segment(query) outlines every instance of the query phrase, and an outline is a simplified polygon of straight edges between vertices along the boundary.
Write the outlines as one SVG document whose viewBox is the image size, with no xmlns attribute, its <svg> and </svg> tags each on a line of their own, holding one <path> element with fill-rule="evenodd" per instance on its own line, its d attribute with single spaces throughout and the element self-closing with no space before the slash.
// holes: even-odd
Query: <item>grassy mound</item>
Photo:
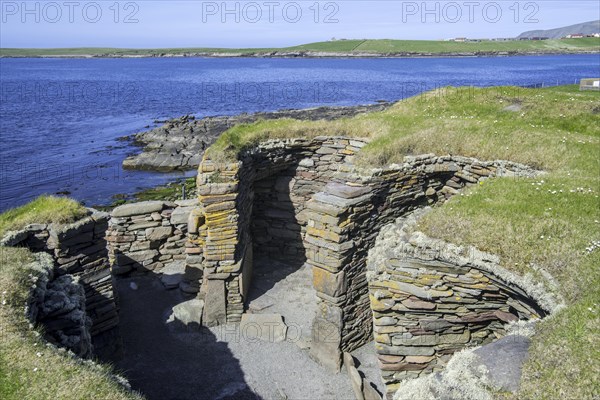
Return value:
<svg viewBox="0 0 600 400">
<path fill-rule="evenodd" d="M 372 142 L 359 153 L 357 163 L 366 167 L 379 167 L 402 162 L 404 156 L 424 153 L 449 154 L 477 157 L 483 159 L 506 159 L 548 170 L 562 170 L 574 173 L 588 167 L 598 143 L 600 108 L 598 92 L 579 92 L 576 85 L 544 89 L 527 89 L 516 87 L 474 88 L 443 88 L 401 101 L 385 111 L 332 121 L 298 121 L 290 119 L 270 120 L 236 126 L 224 133 L 207 151 L 209 157 L 235 159 L 240 150 L 251 147 L 264 140 L 278 138 L 313 137 L 323 135 L 340 135 L 352 137 L 370 138 Z"/>
<path fill-rule="evenodd" d="M 76 201 L 68 198 L 43 195 L 30 202 L 20 207 L 11 209 L 1 214 L 0 215 L 0 237 L 9 230 L 18 230 L 24 228 L 27 224 L 38 223 L 42 224 L 51 223 L 68 223 L 73 222 L 87 214 L 86 208 Z"/>
<path fill-rule="evenodd" d="M 527 89 L 508 87 L 478 89 L 468 88 L 444 88 L 402 101 L 385 111 L 331 122 L 282 120 L 258 122 L 254 124 L 234 127 L 221 136 L 208 152 L 209 156 L 231 159 L 241 150 L 269 138 L 309 137 L 328 134 L 370 138 L 371 142 L 359 153 L 357 162 L 367 168 L 402 162 L 404 155 L 429 153 L 470 156 L 485 160 L 504 159 L 523 163 L 548 171 L 545 176 L 535 179 L 493 179 L 470 189 L 437 208 L 420 221 L 420 229 L 430 236 L 458 244 L 472 245 L 500 256 L 504 267 L 520 274 L 527 273 L 551 278 L 555 285 L 549 288 L 562 296 L 568 304 L 563 310 L 538 325 L 530 357 L 525 369 L 521 391 L 516 398 L 537 399 L 592 399 L 600 395 L 600 266 L 600 97 L 598 92 L 579 92 L 577 85 L 542 89 Z"/>
<path fill-rule="evenodd" d="M 39 329 L 30 329 L 24 310 L 32 280 L 36 273 L 31 267 L 33 256 L 27 249 L 0 247 L 1 264 L 0 273 L 0 398 L 7 400 L 42 399 L 136 399 L 140 397 L 127 392 L 110 377 L 110 367 L 101 366 L 73 358 L 64 352 L 45 345 Z"/>
</svg>

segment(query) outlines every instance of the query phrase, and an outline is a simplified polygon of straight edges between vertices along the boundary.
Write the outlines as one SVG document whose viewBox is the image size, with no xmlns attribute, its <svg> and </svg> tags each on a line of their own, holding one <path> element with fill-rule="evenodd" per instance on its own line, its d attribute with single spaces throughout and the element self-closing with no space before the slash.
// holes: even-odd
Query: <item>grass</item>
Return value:
<svg viewBox="0 0 600 400">
<path fill-rule="evenodd" d="M 269 54 L 275 52 L 296 52 L 300 51 L 311 52 L 337 53 L 398 54 L 433 54 L 440 55 L 458 53 L 495 53 L 500 52 L 523 53 L 530 52 L 553 53 L 588 51 L 600 52 L 600 38 L 579 38 L 577 39 L 563 39 L 539 41 L 522 41 L 514 40 L 502 42 L 491 41 L 471 42 L 461 42 L 414 40 L 342 40 L 312 43 L 282 48 L 178 48 L 144 49 L 98 48 L 45 48 L 40 49 L 26 48 L 6 48 L 0 49 L 0 56 L 11 57 L 57 56 L 140 56 L 196 54 L 251 55 Z"/>
<path fill-rule="evenodd" d="M 541 102 L 536 105 L 524 98 L 521 104 L 530 116 L 513 116 L 512 121 L 498 116 L 482 125 L 482 129 L 492 129 L 494 133 L 482 132 L 478 135 L 476 129 L 466 129 L 474 140 L 457 151 L 482 158 L 502 158 L 524 162 L 548 170 L 548 175 L 537 179 L 497 179 L 469 190 L 428 214 L 420 223 L 420 228 L 429 235 L 459 244 L 468 244 L 499 255 L 505 267 L 520 273 L 532 272 L 532 267 L 549 273 L 557 284 L 555 289 L 566 301 L 567 307 L 554 316 L 538 325 L 529 360 L 525 367 L 522 388 L 517 398 L 536 399 L 591 399 L 600 396 L 600 351 L 597 344 L 600 339 L 600 249 L 594 248 L 592 241 L 600 241 L 600 98 L 598 93 L 582 94 L 573 86 L 533 91 Z M 429 144 L 437 135 L 429 133 L 424 141 Z M 436 137 L 449 141 L 447 132 Z M 466 139 L 465 133 L 457 133 L 461 141 Z M 493 139 L 497 135 L 503 139 L 504 144 Z M 431 146 L 438 152 L 440 146 Z"/>
<path fill-rule="evenodd" d="M 600 334 L 600 281 L 596 280 L 585 295 L 571 304 L 552 318 L 542 321 L 536 329 L 537 333 L 533 341 L 529 360 L 525 365 L 521 387 L 520 398 L 533 399 L 565 399 L 569 400 L 590 399 L 597 399 L 600 394 Z M 600 258 L 597 254 L 583 264 L 585 269 L 598 268 Z"/>
<path fill-rule="evenodd" d="M 208 151 L 210 157 L 231 159 L 241 150 L 269 138 L 309 137 L 330 134 L 370 138 L 371 142 L 358 154 L 356 162 L 363 167 L 376 167 L 402 162 L 403 156 L 426 153 L 464 155 L 486 160 L 505 159 L 523 163 L 547 171 L 545 175 L 536 179 L 497 178 L 468 189 L 425 216 L 418 227 L 430 236 L 463 245 L 472 245 L 500 256 L 503 266 L 517 273 L 552 276 L 549 288 L 564 297 L 566 308 L 538 325 L 529 360 L 525 366 L 522 387 L 515 399 L 591 399 L 600 397 L 600 246 L 594 246 L 593 241 L 600 243 L 600 92 L 579 92 L 577 85 L 542 89 L 525 89 L 513 87 L 485 88 L 444 88 L 402 101 L 385 111 L 334 121 L 262 121 L 249 125 L 235 127 L 224 133 Z"/>
<path fill-rule="evenodd" d="M 361 52 L 394 53 L 402 52 L 415 53 L 431 53 L 435 54 L 446 53 L 475 52 L 509 52 L 546 51 L 550 52 L 555 51 L 584 49 L 582 48 L 597 49 L 600 44 L 600 39 L 596 38 L 582 38 L 580 39 L 564 39 L 537 41 L 521 41 L 515 40 L 499 42 L 493 41 L 469 42 L 403 40 L 370 40 L 364 41 L 355 48 L 355 51 Z"/>
<path fill-rule="evenodd" d="M 139 192 L 134 195 L 134 201 L 145 201 L 156 200 L 171 201 L 180 200 L 182 197 L 182 185 L 185 185 L 186 198 L 191 198 L 196 189 L 196 178 L 186 178 L 177 180 L 169 184 L 152 188 Z"/>
<path fill-rule="evenodd" d="M 402 162 L 404 155 L 429 153 L 471 156 L 486 159 L 508 159 L 544 169 L 572 169 L 575 174 L 583 158 L 589 160 L 599 139 L 597 124 L 600 120 L 600 105 L 597 92 L 579 92 L 576 85 L 555 88 L 541 89 L 527 89 L 516 87 L 476 88 L 443 88 L 399 102 L 387 110 L 333 121 L 298 121 L 290 119 L 268 120 L 233 127 L 220 136 L 207 152 L 211 158 L 235 159 L 240 150 L 251 147 L 264 140 L 276 138 L 312 137 L 331 134 L 372 139 L 370 143 L 359 153 L 357 163 L 362 166 L 377 167 Z M 521 109 L 517 112 L 505 110 L 509 106 L 516 106 Z"/>
<path fill-rule="evenodd" d="M 0 247 L 1 264 L 0 275 L 0 399 L 7 400 L 59 399 L 104 399 L 108 400 L 139 399 L 137 395 L 126 392 L 110 378 L 110 367 L 82 362 L 55 348 L 46 346 L 40 338 L 42 332 L 38 329 L 30 329 L 23 307 L 26 303 L 34 272 L 30 267 L 33 257 L 26 249 Z"/>
<path fill-rule="evenodd" d="M 36 223 L 44 224 L 53 223 L 68 223 L 73 222 L 87 214 L 86 208 L 76 201 L 68 198 L 62 197 L 43 195 L 30 202 L 20 207 L 14 208 L 0 214 L 0 237 L 9 230 L 18 230 L 23 228 L 29 224 Z"/>
</svg>

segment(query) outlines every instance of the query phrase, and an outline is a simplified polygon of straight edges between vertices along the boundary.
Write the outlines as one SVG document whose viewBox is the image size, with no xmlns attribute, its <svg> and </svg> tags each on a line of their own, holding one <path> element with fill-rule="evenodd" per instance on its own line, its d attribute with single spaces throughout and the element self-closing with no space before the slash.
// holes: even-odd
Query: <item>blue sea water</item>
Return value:
<svg viewBox="0 0 600 400">
<path fill-rule="evenodd" d="M 0 59 L 0 211 L 22 204 L 43 193 L 70 192 L 72 196 L 90 205 L 107 204 L 116 193 L 130 193 L 195 173 L 160 173 L 122 170 L 121 162 L 129 154 L 139 150 L 117 139 L 156 125 L 154 121 L 189 114 L 200 116 L 219 115 L 327 105 L 351 105 L 372 103 L 378 100 L 398 100 L 440 86 L 480 86 L 513 85 L 521 86 L 571 84 L 584 77 L 594 77 L 600 74 L 600 57 L 596 55 L 559 55 L 499 58 L 336 59 L 271 59 L 249 58 L 221 59 L 186 58 L 66 59 Z"/>
</svg>

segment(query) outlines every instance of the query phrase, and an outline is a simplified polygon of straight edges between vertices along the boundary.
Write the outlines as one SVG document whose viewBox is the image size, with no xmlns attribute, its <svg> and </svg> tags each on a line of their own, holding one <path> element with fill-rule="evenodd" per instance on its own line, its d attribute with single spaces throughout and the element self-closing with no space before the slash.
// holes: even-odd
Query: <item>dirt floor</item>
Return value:
<svg viewBox="0 0 600 400">
<path fill-rule="evenodd" d="M 134 388 L 151 400 L 218 399 L 336 399 L 353 400 L 354 396 L 349 378 L 344 369 L 338 375 L 322 367 L 309 357 L 310 337 L 310 326 L 316 310 L 316 296 L 312 287 L 312 273 L 308 267 L 294 268 L 263 260 L 255 263 L 254 280 L 249 296 L 248 312 L 276 314 L 282 315 L 286 324 L 300 330 L 299 339 L 275 343 L 244 339 L 236 325 L 229 325 L 191 330 L 181 324 L 167 323 L 174 306 L 188 299 L 178 290 L 166 291 L 156 276 L 142 276 L 119 279 L 117 284 L 120 297 L 121 319 L 121 331 L 124 343 L 124 358 L 115 363 Z M 359 369 L 381 389 L 373 345 L 369 344 L 353 353 L 359 360 Z"/>
</svg>

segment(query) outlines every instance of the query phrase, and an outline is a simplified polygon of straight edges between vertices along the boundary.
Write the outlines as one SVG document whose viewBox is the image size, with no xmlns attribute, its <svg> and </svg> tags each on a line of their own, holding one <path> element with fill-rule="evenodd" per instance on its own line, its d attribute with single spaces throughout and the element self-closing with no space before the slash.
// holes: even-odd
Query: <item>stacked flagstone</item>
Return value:
<svg viewBox="0 0 600 400">
<path fill-rule="evenodd" d="M 92 324 L 83 336 L 91 335 L 95 355 L 119 354 L 121 347 L 118 326 L 119 321 L 117 306 L 117 300 L 109 267 L 105 236 L 109 218 L 109 214 L 90 209 L 89 215 L 71 224 L 33 224 L 18 232 L 10 232 L 2 241 L 2 245 L 28 247 L 34 251 L 42 251 L 51 255 L 55 266 L 48 288 L 57 296 L 64 292 L 66 298 L 77 298 L 77 291 L 73 288 L 81 286 L 85 301 L 84 309 Z M 80 341 L 70 337 L 78 336 L 75 332 L 83 332 L 81 323 L 77 322 L 74 328 L 65 323 L 69 320 L 76 321 L 72 318 L 65 318 L 59 323 L 58 314 L 67 309 L 51 305 L 48 314 L 40 313 L 40 318 L 49 326 L 48 330 L 54 332 L 52 336 L 64 338 L 64 346 L 71 348 L 83 356 L 89 356 L 88 346 L 76 344 L 70 347 L 69 343 L 85 343 L 85 338 Z M 73 305 L 73 309 L 81 309 L 81 307 Z M 64 304 L 78 303 L 75 301 Z"/>
<path fill-rule="evenodd" d="M 322 190 L 338 171 L 351 163 L 356 152 L 367 143 L 362 140 L 354 140 L 338 137 L 318 137 L 310 141 L 296 141 L 285 148 L 285 155 L 273 157 L 271 147 L 274 143 L 266 143 L 259 147 L 248 162 L 257 172 L 253 184 L 254 203 L 252 211 L 251 231 L 255 254 L 269 258 L 282 259 L 287 262 L 301 264 L 306 260 L 304 238 L 306 234 L 309 211 L 305 206 L 312 195 Z"/>
<path fill-rule="evenodd" d="M 548 296 L 523 279 L 512 274 L 500 267 L 498 257 L 472 248 L 464 248 L 429 238 L 419 232 L 412 232 L 416 220 L 411 217 L 408 225 L 403 217 L 382 230 L 368 257 L 370 302 L 373 313 L 374 333 L 382 376 L 390 394 L 397 390 L 402 380 L 441 370 L 455 352 L 465 347 L 486 344 L 505 335 L 505 323 L 536 319 L 546 316 L 553 308 L 553 302 L 543 296 Z"/>
<path fill-rule="evenodd" d="M 191 212 L 197 207 L 198 201 L 194 199 L 171 202 L 151 201 L 127 204 L 117 207 L 112 211 L 107 236 L 109 254 L 113 272 L 116 276 L 131 273 L 145 273 L 150 272 L 163 273 L 164 277 L 163 282 L 168 289 L 180 287 L 182 291 L 193 294 L 199 291 L 199 280 L 198 269 L 186 268 L 186 250 L 188 223 Z"/>
<path fill-rule="evenodd" d="M 203 255 L 203 271 L 202 294 L 205 298 L 203 321 L 208 326 L 240 321 L 243 308 L 241 293 L 241 283 L 239 277 L 243 265 L 244 257 L 240 256 L 240 252 L 246 253 L 251 250 L 251 245 L 243 249 L 238 249 L 239 240 L 237 226 L 240 216 L 236 207 L 236 201 L 238 197 L 238 181 L 239 163 L 222 164 L 217 171 L 214 164 L 208 162 L 201 165 L 198 180 L 198 193 L 202 208 L 194 215 L 198 222 L 198 238 L 192 243 L 197 247 L 188 248 L 188 254 L 193 251 Z"/>
<path fill-rule="evenodd" d="M 372 338 L 372 320 L 366 276 L 366 259 L 381 227 L 412 210 L 449 198 L 467 185 L 477 183 L 491 176 L 534 176 L 538 173 L 522 165 L 503 161 L 483 162 L 463 157 L 426 155 L 406 158 L 404 164 L 376 170 L 357 170 L 352 165 L 352 158 L 366 142 L 338 137 L 320 137 L 311 139 L 270 140 L 240 154 L 238 163 L 221 164 L 205 158 L 199 169 L 198 188 L 200 195 L 199 219 L 204 221 L 197 238 L 188 244 L 204 254 L 204 275 L 201 292 L 205 300 L 203 323 L 209 325 L 239 321 L 251 276 L 253 254 L 279 258 L 291 263 L 307 262 L 313 269 L 313 282 L 318 298 L 318 313 L 313 323 L 312 356 L 333 369 L 340 368 L 342 351 L 352 351 Z"/>
<path fill-rule="evenodd" d="M 407 157 L 403 165 L 396 165 L 361 176 L 351 171 L 341 171 L 334 176 L 340 181 L 329 183 L 322 192 L 316 193 L 305 206 L 309 210 L 307 235 L 304 240 L 309 265 L 313 267 L 314 285 L 320 300 L 320 311 L 313 324 L 313 338 L 317 338 L 311 349 L 315 357 L 335 368 L 339 367 L 342 352 L 356 349 L 370 340 L 372 329 L 372 313 L 369 303 L 366 276 L 366 256 L 382 226 L 413 210 L 435 202 L 443 201 L 457 193 L 457 189 L 494 175 L 510 176 L 516 174 L 532 175 L 536 172 L 517 164 L 498 162 L 481 163 L 476 160 L 460 157 L 436 157 L 431 155 L 416 157 Z"/>
<path fill-rule="evenodd" d="M 306 201 L 330 180 L 340 165 L 349 161 L 366 142 L 337 137 L 318 137 L 310 140 L 302 139 L 268 141 L 242 154 L 239 162 L 224 164 L 205 159 L 199 168 L 198 187 L 200 206 L 195 214 L 194 225 L 199 225 L 198 234 L 190 237 L 189 247 L 194 247 L 204 256 L 202 294 L 205 298 L 204 324 L 211 325 L 240 321 L 244 309 L 243 300 L 247 294 L 251 277 L 252 260 L 255 254 L 301 264 L 305 259 L 303 239 L 306 231 L 307 220 L 302 215 Z"/>
</svg>

